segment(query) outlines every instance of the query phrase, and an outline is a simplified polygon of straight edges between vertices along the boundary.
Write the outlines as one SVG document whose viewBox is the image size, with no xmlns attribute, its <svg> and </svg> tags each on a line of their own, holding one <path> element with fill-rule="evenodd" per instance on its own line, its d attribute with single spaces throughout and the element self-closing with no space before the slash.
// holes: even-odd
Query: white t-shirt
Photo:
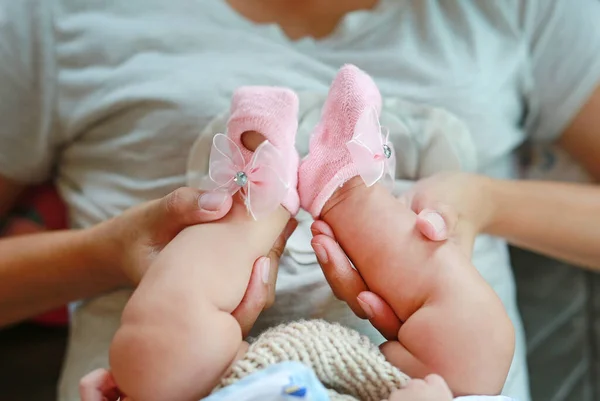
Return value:
<svg viewBox="0 0 600 401">
<path fill-rule="evenodd" d="M 374 10 L 350 13 L 331 36 L 322 40 L 304 39 L 291 42 L 276 25 L 257 26 L 237 14 L 222 0 L 135 0 L 116 2 L 65 0 L 0 0 L 0 174 L 21 182 L 39 182 L 56 172 L 56 181 L 68 205 L 72 227 L 86 227 L 116 215 L 143 201 L 157 198 L 184 184 L 188 151 L 198 136 L 221 126 L 234 88 L 245 84 L 284 85 L 298 91 L 302 102 L 298 150 L 305 154 L 310 130 L 336 70 L 344 63 L 354 63 L 374 77 L 386 101 L 389 115 L 403 115 L 397 99 L 448 109 L 469 125 L 477 154 L 479 172 L 502 178 L 515 174 L 511 153 L 529 136 L 550 141 L 558 136 L 588 97 L 600 78 L 600 5 L 596 0 L 458 1 L 418 1 L 382 0 Z M 310 222 L 301 214 L 301 225 L 281 263 L 277 306 L 262 316 L 256 330 L 286 319 L 320 317 L 336 320 L 376 337 L 376 332 L 333 297 L 309 249 Z M 107 349 L 130 291 L 125 290 L 84 302 L 74 308 L 69 348 L 59 393 L 60 401 L 77 400 L 77 380 L 86 372 L 107 364 Z M 475 244 L 474 263 L 499 294 L 517 327 L 518 347 L 505 393 L 523 401 L 529 400 L 523 334 L 515 301 L 514 284 L 505 242 L 482 235 Z"/>
</svg>

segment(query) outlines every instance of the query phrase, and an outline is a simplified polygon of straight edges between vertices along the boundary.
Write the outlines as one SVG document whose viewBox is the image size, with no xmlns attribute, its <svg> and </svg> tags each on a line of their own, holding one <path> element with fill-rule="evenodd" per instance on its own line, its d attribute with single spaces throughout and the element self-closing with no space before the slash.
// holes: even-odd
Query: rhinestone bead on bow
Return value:
<svg viewBox="0 0 600 401">
<path fill-rule="evenodd" d="M 248 177 L 245 172 L 241 171 L 240 171 L 236 173 L 233 180 L 239 187 L 242 187 L 246 185 L 248 181 Z"/>
</svg>

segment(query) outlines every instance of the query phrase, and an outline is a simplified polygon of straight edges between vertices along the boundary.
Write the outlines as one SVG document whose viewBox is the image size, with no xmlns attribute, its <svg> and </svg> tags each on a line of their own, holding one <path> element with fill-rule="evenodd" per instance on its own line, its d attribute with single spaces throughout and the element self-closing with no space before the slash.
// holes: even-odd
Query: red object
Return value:
<svg viewBox="0 0 600 401">
<path fill-rule="evenodd" d="M 38 222 L 47 230 L 59 230 L 68 228 L 67 210 L 60 196 L 54 187 L 49 184 L 39 185 L 26 191 L 23 195 L 18 204 L 18 208 L 32 209 L 43 220 Z"/>
<path fill-rule="evenodd" d="M 69 314 L 66 306 L 56 310 L 47 312 L 39 316 L 32 319 L 32 322 L 45 326 L 49 326 L 62 327 L 68 325 L 69 321 Z"/>
<path fill-rule="evenodd" d="M 16 208 L 17 212 L 17 216 L 13 217 L 4 234 L 11 235 L 27 234 L 38 231 L 67 229 L 68 225 L 67 211 L 63 202 L 55 188 L 49 184 L 39 185 L 26 191 L 18 202 Z M 49 326 L 64 326 L 68 324 L 69 320 L 68 310 L 66 306 L 59 309 L 47 312 L 31 320 L 39 324 Z"/>
</svg>

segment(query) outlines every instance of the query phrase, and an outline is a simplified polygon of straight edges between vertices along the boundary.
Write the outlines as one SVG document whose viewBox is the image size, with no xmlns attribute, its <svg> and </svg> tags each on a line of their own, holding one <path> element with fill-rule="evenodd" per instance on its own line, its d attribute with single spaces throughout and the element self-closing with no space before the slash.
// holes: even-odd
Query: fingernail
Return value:
<svg viewBox="0 0 600 401">
<path fill-rule="evenodd" d="M 371 308 L 368 304 L 357 297 L 357 300 L 359 304 L 367 316 L 368 320 L 369 319 L 373 318 L 374 314 Z"/>
<path fill-rule="evenodd" d="M 439 213 L 433 212 L 432 212 L 425 214 L 424 219 L 431 224 L 434 229 L 436 233 L 440 233 L 444 231 L 446 229 L 446 225 L 444 219 Z"/>
<path fill-rule="evenodd" d="M 322 263 L 328 263 L 328 257 L 327 253 L 325 249 L 322 245 L 318 244 L 313 244 L 313 248 L 316 254 L 318 260 Z"/>
<path fill-rule="evenodd" d="M 212 212 L 218 211 L 228 198 L 228 194 L 221 192 L 208 192 L 201 195 L 199 199 L 199 205 L 201 209 Z"/>
<path fill-rule="evenodd" d="M 268 284 L 269 283 L 270 273 L 270 267 L 271 261 L 270 263 L 270 258 L 266 257 L 262 257 L 264 258 L 261 258 L 260 266 L 261 272 L 261 277 L 264 284 Z"/>
</svg>

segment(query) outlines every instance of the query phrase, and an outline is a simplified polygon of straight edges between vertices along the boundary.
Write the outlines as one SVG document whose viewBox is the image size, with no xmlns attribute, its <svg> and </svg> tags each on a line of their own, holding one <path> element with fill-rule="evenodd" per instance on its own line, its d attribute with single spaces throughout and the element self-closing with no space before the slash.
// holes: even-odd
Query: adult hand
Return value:
<svg viewBox="0 0 600 401">
<path fill-rule="evenodd" d="M 225 216 L 232 207 L 232 198 L 226 195 L 207 193 L 189 188 L 181 188 L 161 199 L 145 203 L 128 211 L 89 230 L 90 237 L 99 244 L 100 254 L 108 256 L 107 266 L 115 266 L 124 283 L 137 284 L 158 253 L 182 230 L 188 226 L 216 221 Z M 275 286 L 279 262 L 287 241 L 297 226 L 297 221 L 291 218 L 287 225 L 267 256 L 257 259 L 254 264 L 246 292 L 241 302 L 232 314 L 240 325 L 245 338 L 261 312 L 273 304 L 275 296 Z M 133 401 L 118 390 L 110 372 L 104 369 L 98 369 L 86 375 L 80 382 L 80 393 L 82 401 Z"/>
<path fill-rule="evenodd" d="M 91 241 L 97 244 L 98 257 L 104 259 L 103 264 L 112 269 L 111 273 L 119 276 L 119 281 L 126 285 L 137 285 L 148 268 L 161 250 L 185 228 L 193 225 L 212 222 L 221 219 L 230 211 L 232 204 L 231 196 L 221 193 L 210 193 L 188 188 L 180 188 L 161 199 L 145 203 L 128 210 L 121 215 L 89 229 L 87 233 Z M 292 218 L 268 255 L 256 261 L 247 291 L 241 303 L 233 314 L 239 322 L 244 333 L 248 331 L 262 310 L 273 303 L 275 295 L 275 285 L 279 260 L 287 240 L 298 224 Z"/>
<path fill-rule="evenodd" d="M 487 187 L 492 180 L 488 177 L 472 174 L 453 172 L 455 173 L 441 173 L 419 181 L 398 199 L 418 215 L 417 224 L 420 230 L 425 236 L 434 241 L 451 240 L 455 242 L 470 256 L 476 235 L 485 230 L 492 221 L 495 209 L 493 200 Z"/>
<path fill-rule="evenodd" d="M 262 257 L 257 260 L 254 265 L 246 292 L 240 304 L 232 313 L 233 317 L 238 321 L 242 330 L 243 339 L 246 337 L 260 314 L 263 310 L 271 307 L 275 299 L 275 287 L 277 276 L 280 257 L 283 253 L 287 241 L 297 227 L 297 221 L 291 218 L 288 223 L 270 251 L 267 257 Z"/>
<path fill-rule="evenodd" d="M 311 229 L 313 236 L 311 243 L 326 278 L 335 296 L 339 299 L 347 303 L 354 313 L 361 318 L 367 318 L 380 333 L 388 340 L 396 340 L 401 323 L 389 305 L 379 296 L 368 291 L 367 286 L 358 272 L 353 266 L 336 240 L 332 230 L 324 221 L 317 220 L 312 225 Z"/>
<path fill-rule="evenodd" d="M 114 269 L 111 273 L 120 275 L 123 285 L 137 285 L 152 262 L 161 250 L 180 232 L 185 228 L 194 225 L 211 222 L 221 219 L 230 211 L 232 204 L 232 198 L 228 194 L 220 193 L 207 193 L 189 188 L 179 188 L 161 199 L 150 201 L 129 209 L 120 215 L 90 228 L 87 233 L 92 241 L 96 242 L 99 256 L 104 258 L 103 262 L 107 267 Z"/>
<path fill-rule="evenodd" d="M 442 173 L 420 181 L 413 186 L 399 198 L 400 204 L 413 210 L 417 215 L 417 226 L 423 235 L 433 241 L 451 240 L 457 243 L 467 255 L 471 255 L 475 236 L 491 222 L 495 206 L 486 189 L 489 179 L 483 176 L 461 173 Z M 368 319 L 388 340 L 395 340 L 401 323 L 389 305 L 378 295 L 370 292 L 359 273 L 355 270 L 336 240 L 332 229 L 323 221 L 315 221 L 311 228 L 313 235 L 312 245 L 327 280 L 337 298 L 346 302 L 357 316 Z"/>
<path fill-rule="evenodd" d="M 272 304 L 274 297 L 270 295 L 270 288 L 274 290 L 274 284 L 277 274 L 277 265 L 284 248 L 286 241 L 294 230 L 297 223 L 291 219 L 284 231 L 267 257 L 260 258 L 255 262 L 247 290 L 239 306 L 232 313 L 242 328 L 243 337 L 245 338 L 261 312 Z M 89 373 L 80 380 L 79 387 L 80 396 L 82 401 L 134 401 L 120 391 L 110 371 L 103 369 L 98 369 Z M 247 349 L 247 344 L 243 343 L 236 359 L 240 358 Z M 275 269 L 269 269 L 269 265 L 275 267 Z"/>
<path fill-rule="evenodd" d="M 261 312 L 272 304 L 274 297 L 270 295 L 269 289 L 273 289 L 274 295 L 274 284 L 277 274 L 277 266 L 281 255 L 285 247 L 286 241 L 294 230 L 297 224 L 294 220 L 290 220 L 284 231 L 267 257 L 261 257 L 255 262 L 247 290 L 240 304 L 232 313 L 242 328 L 243 337 L 245 338 Z M 98 369 L 89 373 L 80 380 L 79 387 L 80 396 L 82 401 L 134 401 L 120 391 L 110 371 L 103 369 Z M 243 343 L 236 359 L 240 358 L 247 349 L 247 344 Z"/>
</svg>

